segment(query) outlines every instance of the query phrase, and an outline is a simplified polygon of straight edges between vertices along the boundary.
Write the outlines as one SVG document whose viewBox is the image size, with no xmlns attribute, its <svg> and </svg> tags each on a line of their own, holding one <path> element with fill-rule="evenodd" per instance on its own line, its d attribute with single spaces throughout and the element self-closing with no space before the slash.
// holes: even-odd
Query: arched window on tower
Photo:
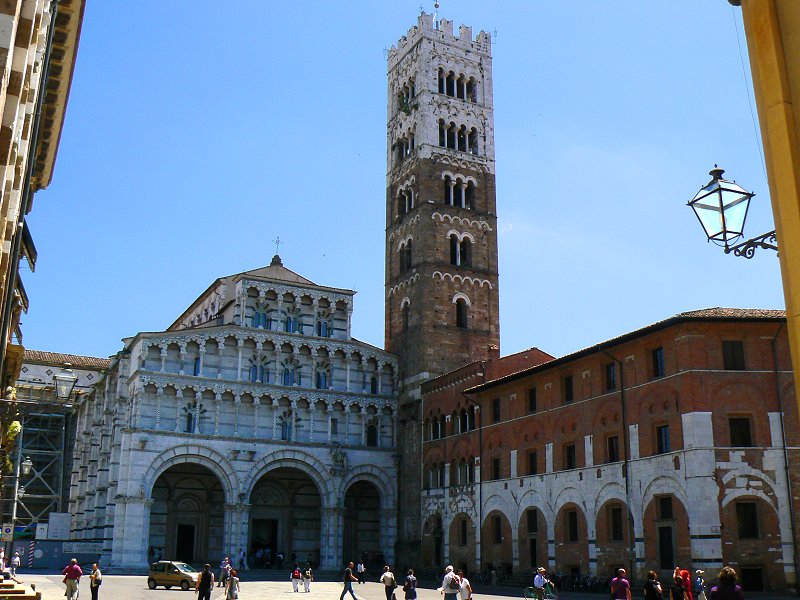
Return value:
<svg viewBox="0 0 800 600">
<path fill-rule="evenodd" d="M 464 75 L 460 75 L 456 82 L 456 97 L 463 100 L 466 100 L 466 83 Z"/>
<path fill-rule="evenodd" d="M 459 414 L 460 426 L 460 430 L 462 433 L 470 430 L 467 411 L 462 408 Z"/>
<path fill-rule="evenodd" d="M 371 376 L 370 381 L 370 393 L 373 394 L 377 394 L 378 392 L 378 384 L 377 377 L 373 376 Z"/>
<path fill-rule="evenodd" d="M 444 120 L 439 119 L 439 147 L 446 147 L 447 143 L 446 142 L 446 128 Z"/>
<path fill-rule="evenodd" d="M 410 311 L 409 304 L 407 303 L 401 307 L 401 323 L 403 332 L 407 332 L 409 329 L 409 315 Z"/>
<path fill-rule="evenodd" d="M 456 266 L 458 265 L 459 243 L 456 234 L 451 234 L 450 239 L 450 264 Z"/>
<path fill-rule="evenodd" d="M 327 371 L 323 370 L 318 370 L 316 373 L 316 389 L 328 389 L 328 375 Z"/>
<path fill-rule="evenodd" d="M 454 201 L 454 205 L 463 208 L 465 205 L 465 190 L 463 182 L 458 179 L 454 188 L 454 192 L 455 196 Z"/>
<path fill-rule="evenodd" d="M 454 190 L 453 181 L 449 175 L 444 177 L 443 184 L 443 200 L 445 205 L 453 206 L 453 194 Z"/>
<path fill-rule="evenodd" d="M 317 335 L 320 337 L 330 337 L 330 326 L 328 321 L 323 319 L 317 320 Z"/>
<path fill-rule="evenodd" d="M 467 133 L 466 126 L 462 125 L 458 130 L 458 145 L 457 149 L 460 151 L 465 152 L 467 151 Z"/>
<path fill-rule="evenodd" d="M 466 302 L 463 298 L 458 298 L 455 303 L 455 322 L 457 327 L 462 328 L 468 328 L 468 306 Z"/>
<path fill-rule="evenodd" d="M 438 68 L 438 91 L 441 95 L 445 93 L 445 73 L 443 68 Z"/>
<path fill-rule="evenodd" d="M 446 84 L 446 94 L 449 96 L 455 96 L 455 74 L 451 71 L 447 73 Z"/>
<path fill-rule="evenodd" d="M 196 357 L 194 360 L 193 367 L 193 375 L 195 376 L 199 376 L 200 374 L 200 357 Z"/>
<path fill-rule="evenodd" d="M 474 456 L 470 456 L 467 462 L 467 483 L 471 484 L 475 484 L 475 460 Z"/>
<path fill-rule="evenodd" d="M 447 129 L 447 148 L 452 149 L 457 149 L 457 129 L 455 123 L 451 122 Z"/>
<path fill-rule="evenodd" d="M 476 128 L 472 128 L 469 132 L 468 136 L 468 140 L 469 152 L 474 155 L 479 155 L 478 138 L 478 133 Z"/>
<path fill-rule="evenodd" d="M 477 102 L 477 83 L 474 78 L 471 77 L 466 84 L 466 92 L 468 101 L 475 103 Z"/>
<path fill-rule="evenodd" d="M 403 253 L 404 259 L 404 264 L 405 270 L 411 269 L 412 263 L 412 250 L 413 240 L 409 239 L 406 245 Z"/>
<path fill-rule="evenodd" d="M 288 315 L 285 320 L 285 332 L 294 333 L 297 331 L 297 320 L 293 315 Z"/>
<path fill-rule="evenodd" d="M 445 487 L 446 485 L 445 474 L 445 465 L 444 463 L 440 463 L 439 468 L 439 487 Z"/>
<path fill-rule="evenodd" d="M 471 267 L 472 263 L 472 244 L 470 239 L 465 237 L 460 243 L 459 248 L 459 266 L 466 267 Z"/>
<path fill-rule="evenodd" d="M 374 424 L 368 424 L 366 430 L 366 445 L 369 447 L 378 447 L 378 427 Z"/>
<path fill-rule="evenodd" d="M 464 200 L 464 208 L 474 210 L 475 198 L 475 186 L 470 180 L 466 186 L 464 190 L 465 197 Z"/>
</svg>

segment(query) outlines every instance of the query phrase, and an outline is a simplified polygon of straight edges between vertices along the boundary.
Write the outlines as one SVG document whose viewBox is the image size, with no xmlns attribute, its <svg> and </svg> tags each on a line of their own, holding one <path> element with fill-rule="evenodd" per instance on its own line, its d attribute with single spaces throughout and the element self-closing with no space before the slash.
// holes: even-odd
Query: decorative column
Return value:
<svg viewBox="0 0 800 600">
<path fill-rule="evenodd" d="M 310 400 L 309 411 L 308 409 L 309 417 L 309 443 L 313 443 L 314 439 L 314 431 L 315 409 L 314 402 Z"/>
<path fill-rule="evenodd" d="M 200 433 L 201 414 L 202 404 L 202 393 L 198 391 L 195 394 L 194 419 L 194 433 Z"/>
<path fill-rule="evenodd" d="M 199 343 L 199 361 L 198 376 L 203 376 L 204 363 L 205 349 L 205 341 Z"/>
<path fill-rule="evenodd" d="M 222 373 L 224 354 L 225 343 L 224 342 L 224 337 L 221 341 L 218 337 L 217 339 L 218 345 L 218 356 L 219 360 L 218 361 L 216 378 L 221 379 L 222 377 Z"/>
<path fill-rule="evenodd" d="M 290 438 L 292 441 L 296 441 L 296 426 L 297 416 L 296 412 L 297 408 L 297 400 L 290 400 L 290 429 L 291 433 Z"/>
<path fill-rule="evenodd" d="M 325 507 L 320 509 L 321 515 L 320 566 L 322 568 L 329 569 L 340 568 L 344 561 L 343 550 L 344 534 L 343 536 L 344 522 L 344 512 L 342 507 Z"/>
<path fill-rule="evenodd" d="M 366 447 L 366 418 L 367 420 L 366 413 L 366 407 L 362 406 L 360 409 L 361 421 L 361 445 Z"/>
<path fill-rule="evenodd" d="M 241 396 L 237 392 L 234 396 L 234 430 L 233 432 L 234 436 L 238 435 L 239 416 L 240 412 L 241 402 Z"/>
<path fill-rule="evenodd" d="M 382 384 L 383 364 L 379 362 L 377 369 L 377 394 L 380 395 L 382 394 Z"/>
<path fill-rule="evenodd" d="M 277 399 L 273 399 L 272 402 L 273 416 L 272 439 L 277 439 L 278 417 L 279 404 Z"/>
<path fill-rule="evenodd" d="M 222 398 L 221 392 L 215 392 L 215 398 L 214 402 L 215 406 L 214 408 L 215 412 L 214 417 L 214 435 L 219 435 L 219 423 L 220 409 Z"/>
<path fill-rule="evenodd" d="M 177 416 L 176 414 L 175 432 L 180 432 L 181 413 L 183 396 L 183 390 L 179 389 L 176 392 Z"/>
<path fill-rule="evenodd" d="M 519 521 L 515 518 L 511 523 L 511 532 L 512 554 L 512 569 L 516 572 L 520 565 L 519 552 Z"/>
<path fill-rule="evenodd" d="M 242 351 L 244 344 L 244 340 L 240 338 L 241 339 L 237 339 L 237 348 L 238 352 L 237 363 L 237 381 L 242 381 L 241 367 L 242 363 Z"/>
<path fill-rule="evenodd" d="M 345 359 L 346 367 L 346 391 L 350 392 L 351 379 L 350 381 L 351 367 L 351 359 L 350 355 L 346 355 Z"/>
<path fill-rule="evenodd" d="M 163 396 L 163 392 L 164 386 L 159 383 L 156 387 L 156 406 L 155 421 L 154 428 L 159 430 L 160 426 L 161 416 L 161 411 Z"/>
<path fill-rule="evenodd" d="M 327 443 L 330 444 L 332 440 L 332 422 L 331 424 L 333 410 L 333 406 L 329 404 L 327 407 L 328 430 L 327 433 Z"/>
<path fill-rule="evenodd" d="M 351 337 L 351 332 L 352 314 L 353 310 L 352 303 L 348 303 L 347 306 L 346 335 L 346 339 L 349 340 Z"/>
<path fill-rule="evenodd" d="M 260 400 L 257 396 L 253 398 L 254 412 L 254 422 L 253 435 L 254 439 L 258 439 L 259 417 Z"/>
</svg>

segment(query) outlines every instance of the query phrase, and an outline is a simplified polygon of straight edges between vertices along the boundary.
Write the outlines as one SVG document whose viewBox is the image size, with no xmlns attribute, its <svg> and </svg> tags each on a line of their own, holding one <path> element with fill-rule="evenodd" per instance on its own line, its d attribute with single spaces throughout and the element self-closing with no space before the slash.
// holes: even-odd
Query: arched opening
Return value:
<svg viewBox="0 0 800 600">
<path fill-rule="evenodd" d="M 776 547 L 775 540 L 781 539 L 778 515 L 774 507 L 762 497 L 754 495 L 741 495 L 726 505 L 722 510 L 721 518 L 722 522 L 721 535 L 723 564 L 738 564 L 737 571 L 741 584 L 746 590 L 759 591 L 777 591 L 785 580 L 781 561 L 782 550 Z"/>
<path fill-rule="evenodd" d="M 475 186 L 470 180 L 467 184 L 465 191 L 465 195 L 464 208 L 474 210 L 475 198 Z"/>
<path fill-rule="evenodd" d="M 361 559 L 368 565 L 383 567 L 385 561 L 381 546 L 380 531 L 380 495 L 375 485 L 366 481 L 357 481 L 347 489 L 344 499 L 344 560 L 356 562 Z"/>
<path fill-rule="evenodd" d="M 453 191 L 454 185 L 453 181 L 450 176 L 445 176 L 443 182 L 443 201 L 445 205 L 453 206 Z M 444 145 L 443 143 L 439 145 Z"/>
<path fill-rule="evenodd" d="M 460 513 L 454 517 L 450 524 L 449 535 L 449 558 L 450 562 L 457 570 L 461 569 L 468 575 L 471 569 L 475 567 L 476 557 L 476 543 L 475 526 L 473 521 L 466 513 Z"/>
<path fill-rule="evenodd" d="M 534 570 L 539 566 L 546 565 L 548 561 L 547 556 L 547 531 L 544 516 L 538 508 L 529 506 L 521 515 L 518 529 L 520 566 L 524 568 Z"/>
<path fill-rule="evenodd" d="M 262 568 L 274 563 L 278 552 L 282 552 L 287 561 L 294 554 L 298 560 L 318 565 L 320 557 L 321 531 L 320 523 L 321 501 L 318 488 L 309 475 L 295 468 L 282 467 L 265 473 L 255 485 L 250 495 L 249 557 L 254 560 L 259 556 L 258 562 L 253 566 Z"/>
<path fill-rule="evenodd" d="M 482 570 L 496 569 L 499 574 L 512 575 L 512 539 L 511 524 L 505 514 L 498 510 L 493 510 L 485 517 L 481 533 L 482 563 Z"/>
<path fill-rule="evenodd" d="M 644 538 L 652 542 L 645 544 L 645 564 L 654 566 L 660 578 L 669 580 L 675 564 L 690 564 L 691 560 L 688 515 L 683 503 L 673 494 L 665 493 L 654 496 L 647 506 L 642 520 L 644 527 Z"/>
<path fill-rule="evenodd" d="M 171 467 L 159 476 L 153 487 L 152 494 L 153 502 L 150 513 L 148 546 L 152 546 L 160 556 L 191 563 L 221 560 L 224 549 L 224 510 L 225 500 L 223 488 L 217 476 L 207 467 L 191 463 L 183 463 Z"/>
<path fill-rule="evenodd" d="M 467 267 L 471 267 L 472 263 L 472 243 L 470 239 L 465 237 L 460 243 L 459 250 L 459 266 Z"/>
<path fill-rule="evenodd" d="M 628 568 L 629 558 L 628 552 L 630 547 L 629 536 L 630 529 L 627 509 L 624 502 L 615 498 L 603 504 L 597 512 L 595 526 L 597 543 L 605 549 L 602 554 L 598 553 L 597 572 L 609 576 L 614 573 L 620 568 Z"/>
<path fill-rule="evenodd" d="M 436 514 L 429 516 L 423 525 L 422 546 L 422 563 L 426 565 L 442 565 L 444 560 L 443 555 L 443 532 L 442 519 L 440 515 Z"/>
<path fill-rule="evenodd" d="M 576 503 L 568 503 L 561 508 L 556 516 L 555 529 L 555 559 L 556 569 L 572 577 L 588 573 L 589 563 L 587 535 L 587 522 L 583 511 Z"/>
<path fill-rule="evenodd" d="M 468 307 L 466 302 L 463 298 L 459 298 L 455 304 L 456 311 L 455 316 L 456 326 L 459 328 L 468 328 Z"/>
</svg>

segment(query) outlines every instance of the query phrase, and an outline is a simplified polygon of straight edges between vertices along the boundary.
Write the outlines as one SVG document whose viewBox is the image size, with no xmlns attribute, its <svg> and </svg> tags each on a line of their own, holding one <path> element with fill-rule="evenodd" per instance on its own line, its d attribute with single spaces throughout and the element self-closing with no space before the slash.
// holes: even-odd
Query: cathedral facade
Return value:
<svg viewBox="0 0 800 600">
<path fill-rule="evenodd" d="M 396 451 L 397 357 L 350 337 L 354 291 L 319 286 L 284 267 L 277 255 L 268 267 L 217 279 L 165 332 L 141 332 L 126 340 L 98 388 L 96 401 L 80 404 L 70 498 L 74 538 L 103 542 L 103 562 L 114 568 L 140 568 L 155 556 L 197 563 L 237 554 L 243 548 L 257 567 L 273 564 L 278 553 L 325 567 L 338 568 L 345 557 L 367 556 L 371 560 L 393 561 L 396 532 Z"/>
</svg>

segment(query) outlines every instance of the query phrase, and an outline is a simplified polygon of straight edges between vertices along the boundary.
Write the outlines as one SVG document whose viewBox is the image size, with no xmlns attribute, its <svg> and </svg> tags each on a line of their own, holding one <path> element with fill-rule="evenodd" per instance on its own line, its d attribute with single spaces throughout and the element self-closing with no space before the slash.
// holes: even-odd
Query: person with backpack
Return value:
<svg viewBox="0 0 800 600">
<path fill-rule="evenodd" d="M 693 581 L 692 590 L 695 600 L 706 600 L 705 585 L 705 581 L 703 577 L 704 571 L 699 569 L 695 573 L 695 577 Z"/>
<path fill-rule="evenodd" d="M 445 598 L 445 600 L 458 600 L 458 597 L 461 586 L 461 581 L 451 565 L 448 565 L 445 570 L 445 574 L 443 579 L 441 588 Z"/>
<path fill-rule="evenodd" d="M 408 569 L 405 581 L 403 588 L 405 595 L 405 600 L 416 600 L 417 597 L 416 586 L 417 581 L 413 569 Z"/>
<path fill-rule="evenodd" d="M 298 587 L 300 582 L 302 578 L 300 569 L 298 564 L 295 562 L 290 578 L 292 583 L 293 591 L 298 592 L 299 591 Z"/>
<path fill-rule="evenodd" d="M 397 583 L 394 575 L 391 571 L 389 566 L 386 565 L 379 581 L 384 584 L 386 600 L 393 600 L 394 592 L 397 587 Z"/>
<path fill-rule="evenodd" d="M 310 592 L 310 585 L 313 580 L 313 574 L 310 563 L 309 561 L 306 565 L 302 575 L 303 575 L 303 580 L 305 594 L 306 593 Z"/>
</svg>

